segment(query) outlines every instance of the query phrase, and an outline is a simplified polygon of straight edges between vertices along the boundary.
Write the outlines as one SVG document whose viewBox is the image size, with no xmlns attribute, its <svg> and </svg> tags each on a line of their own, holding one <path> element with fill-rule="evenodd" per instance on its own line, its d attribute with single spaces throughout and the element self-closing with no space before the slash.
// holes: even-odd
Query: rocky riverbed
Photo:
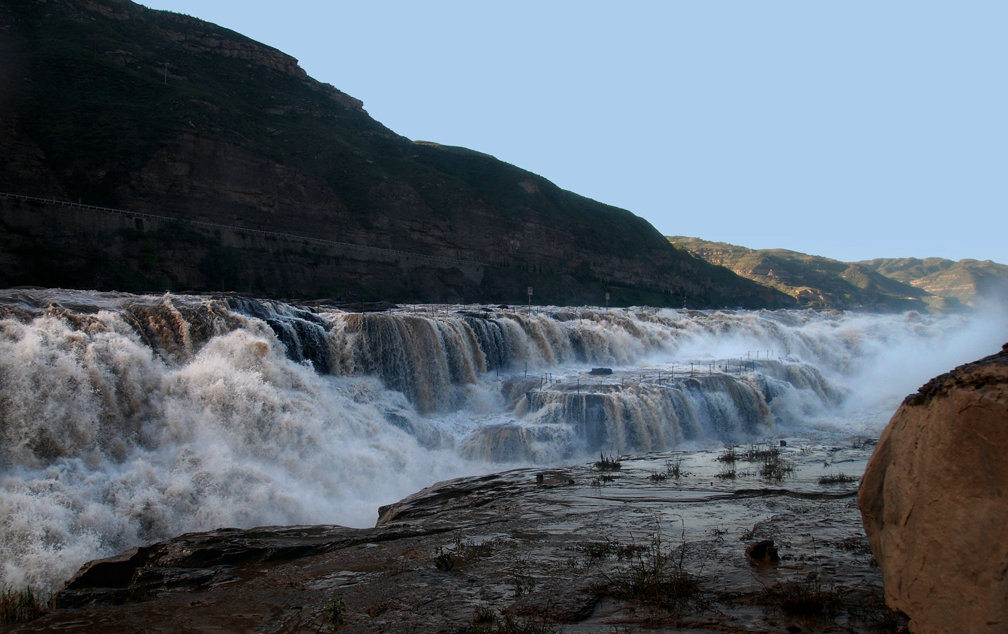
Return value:
<svg viewBox="0 0 1008 634">
<path fill-rule="evenodd" d="M 621 632 L 643 627 L 692 631 L 894 631 L 906 621 L 883 605 L 882 578 L 869 549 L 855 500 L 859 478 L 875 443 L 869 439 L 849 438 L 826 444 L 798 439 L 728 449 L 628 457 L 600 456 L 599 462 L 554 469 L 527 468 L 440 483 L 380 509 L 376 527 L 368 529 L 315 526 L 226 529 L 183 536 L 89 564 L 55 596 L 49 613 L 33 621 L 5 627 L 11 631 L 328 631 Z"/>
</svg>

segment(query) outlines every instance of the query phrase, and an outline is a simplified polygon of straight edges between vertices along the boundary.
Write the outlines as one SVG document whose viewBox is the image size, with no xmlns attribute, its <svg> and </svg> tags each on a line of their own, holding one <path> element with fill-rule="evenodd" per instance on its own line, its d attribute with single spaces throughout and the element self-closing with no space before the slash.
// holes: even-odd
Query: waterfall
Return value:
<svg viewBox="0 0 1008 634">
<path fill-rule="evenodd" d="M 643 452 L 738 442 L 784 434 L 878 433 L 903 396 L 935 374 L 999 348 L 1008 337 L 1004 315 L 882 315 L 804 311 L 718 311 L 570 308 L 405 307 L 375 314 L 233 296 L 138 295 L 43 289 L 0 292 L 0 585 L 54 588 L 87 560 L 184 532 L 226 526 L 307 523 L 373 524 L 377 508 L 441 479 L 499 469 L 503 465 L 585 460 L 601 451 Z M 612 374 L 591 375 L 590 368 L 610 367 Z"/>
<path fill-rule="evenodd" d="M 511 440 L 507 454 L 510 459 L 517 456 L 525 460 L 562 459 L 593 454 L 600 450 L 628 453 L 658 451 L 678 446 L 684 441 L 714 440 L 727 443 L 757 438 L 773 431 L 773 418 L 765 396 L 750 382 L 720 374 L 712 376 L 686 377 L 663 384 L 603 385 L 575 392 L 569 390 L 540 390 L 528 392 L 518 409 L 527 415 L 521 447 Z M 501 430 L 494 428 L 485 428 L 470 436 L 464 448 L 466 454 L 486 459 L 492 457 L 492 450 L 500 441 Z M 564 443 L 553 448 L 548 456 L 532 450 L 532 441 L 544 442 L 556 438 L 557 427 L 568 427 Z"/>
</svg>

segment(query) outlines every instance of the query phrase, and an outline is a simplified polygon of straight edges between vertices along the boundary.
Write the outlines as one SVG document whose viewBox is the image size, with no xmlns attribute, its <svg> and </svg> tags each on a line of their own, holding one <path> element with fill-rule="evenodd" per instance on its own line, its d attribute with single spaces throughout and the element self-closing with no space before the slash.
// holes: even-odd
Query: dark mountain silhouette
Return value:
<svg viewBox="0 0 1008 634">
<path fill-rule="evenodd" d="M 793 305 L 793 300 L 674 248 L 648 223 L 633 214 L 560 189 L 546 179 L 476 151 L 408 140 L 370 118 L 360 101 L 307 76 L 292 57 L 228 30 L 185 15 L 152 10 L 124 0 L 13 0 L 0 5 L 0 153 L 0 192 L 33 198 L 0 196 L 0 285 L 30 284 L 138 291 L 238 291 L 270 296 L 407 301 L 526 302 L 529 285 L 537 303 L 602 304 L 608 291 L 614 304 L 771 307 Z"/>
</svg>

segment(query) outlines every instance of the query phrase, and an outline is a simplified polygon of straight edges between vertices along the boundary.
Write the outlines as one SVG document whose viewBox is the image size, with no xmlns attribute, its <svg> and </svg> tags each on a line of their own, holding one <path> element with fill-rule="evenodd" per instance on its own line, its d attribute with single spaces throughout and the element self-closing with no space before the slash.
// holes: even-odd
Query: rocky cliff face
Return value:
<svg viewBox="0 0 1008 634">
<path fill-rule="evenodd" d="M 398 289 L 407 272 L 393 267 L 369 276 L 367 288 L 361 288 L 359 270 L 329 270 L 328 289 L 344 288 L 345 298 L 396 295 L 398 299 L 525 302 L 525 286 L 534 286 L 536 302 L 601 304 L 609 290 L 614 304 L 788 306 L 788 298 L 669 247 L 653 227 L 630 213 L 563 191 L 547 180 L 478 152 L 409 141 L 369 117 L 358 100 L 306 76 L 293 58 L 233 32 L 186 16 L 150 10 L 124 0 L 23 0 L 0 6 L 5 93 L 0 98 L 0 124 L 13 134 L 0 136 L 0 150 L 8 159 L 0 168 L 0 191 L 170 216 L 186 223 L 196 221 L 374 247 L 437 258 L 434 289 Z M 205 278 L 187 274 L 194 263 L 178 259 L 185 246 L 145 232 L 127 236 L 87 212 L 60 215 L 39 207 L 37 223 L 16 215 L 0 215 L 8 234 L 18 234 L 17 244 L 0 242 L 0 254 L 29 272 L 24 258 L 50 252 L 88 252 L 106 268 L 142 271 L 131 290 L 247 290 L 257 279 L 245 277 L 233 286 L 209 285 Z M 232 245 L 244 261 L 259 261 L 292 281 L 290 286 L 258 289 L 263 295 L 326 295 L 331 291 L 309 282 L 271 249 L 250 250 Z M 143 272 L 129 247 L 153 240 L 162 256 L 154 270 Z M 481 264 L 484 272 L 473 275 L 445 260 L 465 260 Z M 50 277 L 79 276 L 79 270 L 51 262 Z M 29 275 L 7 275 L 0 284 L 43 283 Z M 58 236 L 40 227 L 76 224 Z M 80 283 L 106 288 L 100 275 Z M 103 247 L 125 239 L 128 244 L 116 250 Z M 94 238 L 74 241 L 76 233 Z"/>
<path fill-rule="evenodd" d="M 933 379 L 905 400 L 882 435 L 862 480 L 858 500 L 869 541 L 883 572 L 887 603 L 911 616 L 911 629 L 916 632 L 1004 632 L 1008 626 L 1008 455 L 1008 343 L 1001 352 Z"/>
</svg>

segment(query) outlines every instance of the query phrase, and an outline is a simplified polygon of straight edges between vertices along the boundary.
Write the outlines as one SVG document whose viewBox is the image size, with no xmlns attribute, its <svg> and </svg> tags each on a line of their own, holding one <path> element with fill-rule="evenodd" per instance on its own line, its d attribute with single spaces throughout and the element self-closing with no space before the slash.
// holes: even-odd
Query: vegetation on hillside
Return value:
<svg viewBox="0 0 1008 634">
<path fill-rule="evenodd" d="M 847 262 L 781 249 L 756 249 L 684 236 L 673 236 L 666 238 L 673 244 L 711 263 L 726 267 L 737 274 L 776 289 L 793 297 L 802 305 L 807 307 L 888 310 L 905 310 L 910 309 L 935 311 L 956 310 L 980 305 L 1008 297 L 1008 266 L 989 261 L 963 260 L 957 262 L 938 258 L 918 259 L 880 259 L 858 262 Z"/>
<path fill-rule="evenodd" d="M 955 261 L 939 258 L 905 258 L 889 259 L 881 258 L 857 263 L 887 277 L 920 289 L 935 299 L 928 304 L 938 307 L 976 306 L 991 302 L 1003 302 L 1008 299 L 1008 266 L 988 260 L 981 261 L 970 259 Z"/>
</svg>

